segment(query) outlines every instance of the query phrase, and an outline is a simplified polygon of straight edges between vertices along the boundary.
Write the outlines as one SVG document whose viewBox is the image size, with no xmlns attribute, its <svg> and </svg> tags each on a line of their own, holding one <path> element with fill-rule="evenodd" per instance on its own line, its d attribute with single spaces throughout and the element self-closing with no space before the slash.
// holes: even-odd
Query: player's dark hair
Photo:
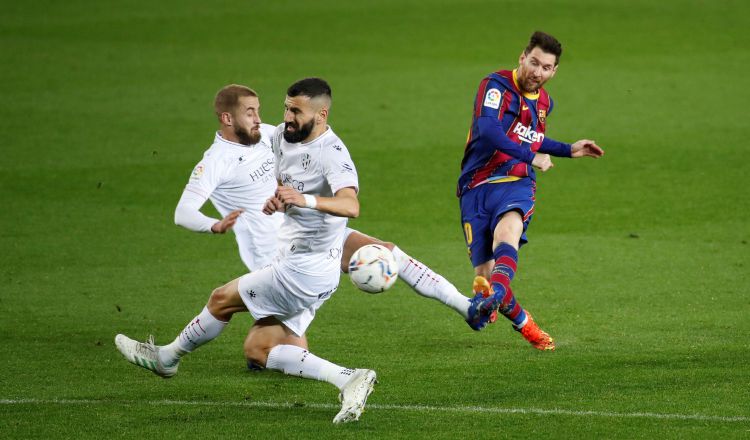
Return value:
<svg viewBox="0 0 750 440">
<path fill-rule="evenodd" d="M 326 81 L 320 78 L 313 77 L 299 80 L 290 86 L 287 91 L 287 96 L 294 97 L 302 95 L 310 98 L 314 98 L 324 96 L 331 100 L 332 96 L 331 88 Z"/>
<path fill-rule="evenodd" d="M 232 113 L 238 105 L 240 97 L 251 96 L 256 97 L 258 96 L 256 92 L 248 87 L 236 84 L 231 84 L 222 88 L 217 94 L 214 101 L 214 109 L 217 116 L 220 120 L 222 113 L 227 112 Z"/>
<path fill-rule="evenodd" d="M 539 47 L 544 52 L 552 54 L 556 56 L 555 64 L 558 64 L 562 53 L 562 44 L 554 37 L 541 31 L 537 31 L 532 34 L 528 45 L 523 52 L 528 55 L 535 47 Z"/>
</svg>

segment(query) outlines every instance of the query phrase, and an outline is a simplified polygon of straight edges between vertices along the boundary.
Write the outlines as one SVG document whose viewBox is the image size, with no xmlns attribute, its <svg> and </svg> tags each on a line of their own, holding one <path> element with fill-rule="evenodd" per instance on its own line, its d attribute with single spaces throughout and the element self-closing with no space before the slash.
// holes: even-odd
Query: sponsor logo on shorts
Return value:
<svg viewBox="0 0 750 440">
<path fill-rule="evenodd" d="M 332 260 L 341 260 L 342 250 L 341 248 L 331 248 L 330 250 L 329 248 L 327 259 Z"/>
<path fill-rule="evenodd" d="M 321 300 L 325 299 L 329 297 L 336 291 L 337 287 L 334 287 L 334 288 L 319 294 L 318 295 L 318 299 Z"/>
</svg>

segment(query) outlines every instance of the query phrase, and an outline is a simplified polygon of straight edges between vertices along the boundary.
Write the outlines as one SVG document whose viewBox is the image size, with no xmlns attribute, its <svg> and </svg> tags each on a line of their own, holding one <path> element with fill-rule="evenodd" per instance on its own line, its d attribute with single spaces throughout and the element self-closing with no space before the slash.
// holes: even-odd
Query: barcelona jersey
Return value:
<svg viewBox="0 0 750 440">
<path fill-rule="evenodd" d="M 490 74 L 481 81 L 474 103 L 472 123 L 463 158 L 457 192 L 459 196 L 469 190 L 485 183 L 496 183 L 524 178 L 536 179 L 534 170 L 531 164 L 536 152 L 547 153 L 556 156 L 570 157 L 570 145 L 545 138 L 546 120 L 553 108 L 553 101 L 542 87 L 535 94 L 524 93 L 518 88 L 515 71 L 503 70 Z"/>
</svg>

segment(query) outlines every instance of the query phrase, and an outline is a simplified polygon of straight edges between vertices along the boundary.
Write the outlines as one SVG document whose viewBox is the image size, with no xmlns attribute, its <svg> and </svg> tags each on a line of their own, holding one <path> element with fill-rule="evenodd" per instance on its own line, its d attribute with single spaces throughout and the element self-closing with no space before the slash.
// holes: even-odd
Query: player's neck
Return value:
<svg viewBox="0 0 750 440">
<path fill-rule="evenodd" d="M 317 126 L 316 126 L 311 133 L 306 139 L 301 142 L 302 143 L 306 144 L 314 141 L 327 132 L 329 127 L 327 124 L 322 124 Z"/>
<path fill-rule="evenodd" d="M 219 131 L 220 136 L 225 140 L 234 143 L 239 144 L 241 143 L 239 138 L 234 132 L 231 128 L 223 126 L 222 126 L 220 130 Z"/>
</svg>

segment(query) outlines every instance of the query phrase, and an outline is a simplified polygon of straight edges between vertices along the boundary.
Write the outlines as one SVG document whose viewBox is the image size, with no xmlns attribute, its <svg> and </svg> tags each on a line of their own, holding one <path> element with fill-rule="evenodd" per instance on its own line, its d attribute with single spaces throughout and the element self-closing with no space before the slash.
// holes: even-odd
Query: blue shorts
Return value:
<svg viewBox="0 0 750 440">
<path fill-rule="evenodd" d="M 527 243 L 526 230 L 531 220 L 534 210 L 536 184 L 534 180 L 527 178 L 523 178 L 517 181 L 498 183 L 486 183 L 472 189 L 463 194 L 460 199 L 461 219 L 470 259 L 474 267 L 493 260 L 493 251 L 492 247 L 494 230 L 503 214 L 514 210 L 519 212 L 523 219 L 523 233 L 520 240 L 519 246 Z"/>
</svg>

